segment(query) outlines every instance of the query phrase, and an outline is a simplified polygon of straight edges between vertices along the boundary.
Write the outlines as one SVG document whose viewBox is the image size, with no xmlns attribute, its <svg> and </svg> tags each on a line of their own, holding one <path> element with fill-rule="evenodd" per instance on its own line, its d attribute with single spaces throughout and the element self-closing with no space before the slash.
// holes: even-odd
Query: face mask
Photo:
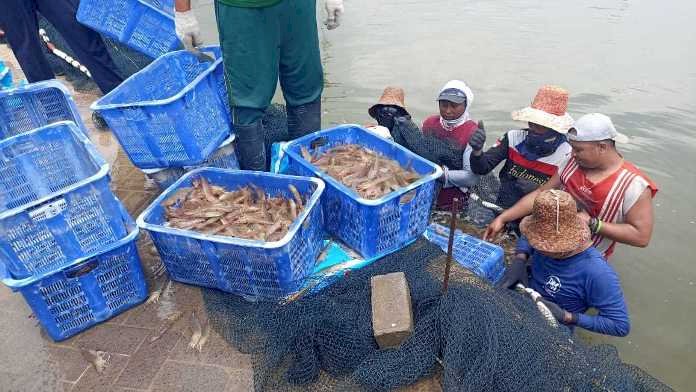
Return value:
<svg viewBox="0 0 696 392">
<path fill-rule="evenodd" d="M 557 133 L 553 131 L 549 131 L 545 133 L 540 135 L 529 132 L 525 140 L 525 143 L 528 149 L 534 153 L 540 156 L 546 156 L 554 152 L 558 146 L 558 139 L 562 136 Z"/>
<path fill-rule="evenodd" d="M 376 117 L 378 124 L 392 130 L 394 123 L 394 118 L 398 116 L 400 112 L 398 108 L 391 106 L 382 106 L 377 109 Z"/>
</svg>

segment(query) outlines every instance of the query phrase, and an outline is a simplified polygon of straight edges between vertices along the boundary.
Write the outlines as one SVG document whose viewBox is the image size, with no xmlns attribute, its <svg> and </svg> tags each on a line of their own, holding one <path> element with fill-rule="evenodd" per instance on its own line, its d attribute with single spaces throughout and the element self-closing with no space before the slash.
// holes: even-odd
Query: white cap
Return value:
<svg viewBox="0 0 696 392">
<path fill-rule="evenodd" d="M 629 140 L 627 136 L 618 132 L 614 126 L 610 117 L 599 113 L 591 113 L 580 117 L 574 124 L 568 134 L 568 139 L 572 141 L 599 141 L 611 139 L 619 143 L 628 143 Z"/>
</svg>

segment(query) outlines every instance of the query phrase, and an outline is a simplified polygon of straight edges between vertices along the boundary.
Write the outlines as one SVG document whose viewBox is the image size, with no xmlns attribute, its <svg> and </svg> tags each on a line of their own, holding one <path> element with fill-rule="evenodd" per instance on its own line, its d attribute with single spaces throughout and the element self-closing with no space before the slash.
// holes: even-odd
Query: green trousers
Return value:
<svg viewBox="0 0 696 392">
<path fill-rule="evenodd" d="M 234 123 L 242 125 L 249 125 L 262 118 L 273 97 L 279 78 L 285 100 L 288 106 L 296 106 L 313 102 L 320 98 L 323 88 L 323 74 L 319 48 L 318 31 L 316 15 L 316 0 L 283 0 L 279 3 L 270 7 L 252 8 L 229 6 L 216 1 L 215 7 L 228 91 Z"/>
</svg>

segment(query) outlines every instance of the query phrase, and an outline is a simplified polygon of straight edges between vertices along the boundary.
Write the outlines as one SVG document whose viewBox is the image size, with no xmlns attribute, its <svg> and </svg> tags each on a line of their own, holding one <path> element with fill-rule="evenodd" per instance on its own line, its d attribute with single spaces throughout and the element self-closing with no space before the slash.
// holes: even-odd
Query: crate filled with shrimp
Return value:
<svg viewBox="0 0 696 392">
<path fill-rule="evenodd" d="M 435 192 L 435 180 L 443 174 L 441 168 L 393 142 L 381 138 L 356 125 L 345 125 L 311 134 L 291 142 L 285 148 L 288 158 L 288 173 L 303 176 L 316 176 L 325 181 L 327 185 L 322 202 L 326 231 L 367 258 L 383 255 L 399 249 L 421 235 L 427 228 Z"/>
<path fill-rule="evenodd" d="M 323 242 L 322 214 L 320 199 L 325 184 L 319 179 L 266 173 L 209 168 L 200 168 L 187 173 L 157 198 L 138 218 L 138 226 L 148 231 L 171 279 L 184 283 L 213 288 L 241 295 L 253 300 L 276 299 L 299 288 L 307 275 L 311 273 Z"/>
</svg>

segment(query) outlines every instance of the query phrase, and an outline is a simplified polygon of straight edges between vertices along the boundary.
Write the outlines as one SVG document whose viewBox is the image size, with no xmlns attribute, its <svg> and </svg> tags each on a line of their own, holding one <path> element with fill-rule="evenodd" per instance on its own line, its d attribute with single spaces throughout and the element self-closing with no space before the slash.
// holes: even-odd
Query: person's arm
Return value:
<svg viewBox="0 0 696 392">
<path fill-rule="evenodd" d="M 652 197 L 650 189 L 646 187 L 626 215 L 623 223 L 618 223 L 602 222 L 598 234 L 618 242 L 638 247 L 645 247 L 649 244 L 652 234 L 654 221 L 652 201 Z"/>
<path fill-rule="evenodd" d="M 191 0 L 175 0 L 175 10 L 178 12 L 183 12 L 191 10 Z"/>
<path fill-rule="evenodd" d="M 504 135 L 496 144 L 485 152 L 479 151 L 474 151 L 470 157 L 470 165 L 472 170 L 475 174 L 482 175 L 488 174 L 490 172 L 501 162 L 507 158 L 508 154 L 508 149 L 509 143 L 507 135 Z"/>
<path fill-rule="evenodd" d="M 559 188 L 561 185 L 560 175 L 556 173 L 543 185 L 536 190 L 526 195 L 510 208 L 504 211 L 489 224 L 484 234 L 483 239 L 488 241 L 492 239 L 504 228 L 505 224 L 522 218 L 532 213 L 534 201 L 538 194 L 546 190 L 555 189 Z"/>
<path fill-rule="evenodd" d="M 630 321 L 627 308 L 618 277 L 614 271 L 609 266 L 607 269 L 597 273 L 590 280 L 587 289 L 588 297 L 588 304 L 598 310 L 598 314 L 595 316 L 584 314 L 578 314 L 576 325 L 585 329 L 595 332 L 609 335 L 622 337 L 628 335 L 630 331 Z"/>
<path fill-rule="evenodd" d="M 467 146 L 463 154 L 463 166 L 461 170 L 448 170 L 447 182 L 458 187 L 463 187 L 470 188 L 474 186 L 478 183 L 480 176 L 472 172 L 469 162 L 472 151 L 471 147 L 467 145 Z"/>
</svg>

